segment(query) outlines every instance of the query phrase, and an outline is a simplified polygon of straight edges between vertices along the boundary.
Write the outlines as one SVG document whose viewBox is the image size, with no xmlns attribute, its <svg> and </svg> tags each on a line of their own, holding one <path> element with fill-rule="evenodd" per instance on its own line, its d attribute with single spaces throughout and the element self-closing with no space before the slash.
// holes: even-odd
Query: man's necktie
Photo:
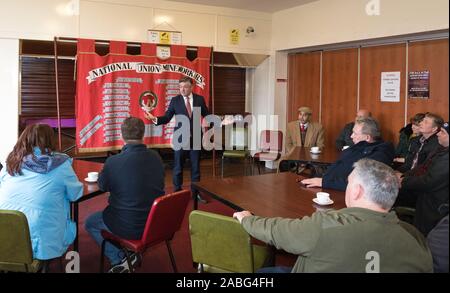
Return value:
<svg viewBox="0 0 450 293">
<path fill-rule="evenodd" d="M 186 107 L 189 117 L 190 119 L 192 115 L 192 109 L 190 103 L 190 97 L 186 97 Z"/>
<path fill-rule="evenodd" d="M 305 143 L 306 129 L 304 124 L 300 124 L 300 128 L 301 134 L 300 132 L 301 138 L 301 143 L 303 147 Z"/>
</svg>

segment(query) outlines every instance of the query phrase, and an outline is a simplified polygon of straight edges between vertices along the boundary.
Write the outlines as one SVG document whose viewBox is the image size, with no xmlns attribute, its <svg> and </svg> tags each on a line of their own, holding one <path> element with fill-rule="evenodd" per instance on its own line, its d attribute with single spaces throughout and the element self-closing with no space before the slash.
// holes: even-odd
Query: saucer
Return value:
<svg viewBox="0 0 450 293">
<path fill-rule="evenodd" d="M 334 203 L 334 201 L 330 199 L 327 203 L 320 203 L 317 198 L 313 198 L 313 200 L 312 198 L 313 202 L 319 205 L 330 205 Z"/>
<path fill-rule="evenodd" d="M 97 179 L 92 180 L 87 177 L 84 179 L 86 182 L 92 183 L 97 182 Z"/>
</svg>

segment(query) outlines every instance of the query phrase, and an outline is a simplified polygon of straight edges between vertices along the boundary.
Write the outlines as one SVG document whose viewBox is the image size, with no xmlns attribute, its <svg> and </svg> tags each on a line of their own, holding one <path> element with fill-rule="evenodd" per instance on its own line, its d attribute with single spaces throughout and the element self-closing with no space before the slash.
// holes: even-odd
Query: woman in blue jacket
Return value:
<svg viewBox="0 0 450 293">
<path fill-rule="evenodd" d="M 70 244 L 74 241 L 76 233 L 75 223 L 70 218 L 70 201 L 74 201 L 82 196 L 83 186 L 79 181 L 71 165 L 73 160 L 67 155 L 54 152 L 55 146 L 53 135 L 53 129 L 49 126 L 44 124 L 28 125 L 19 138 L 12 152 L 8 155 L 5 166 L 0 172 L 0 209 L 21 211 L 26 215 L 29 226 L 34 258 L 42 260 L 51 259 L 63 255 Z"/>
</svg>

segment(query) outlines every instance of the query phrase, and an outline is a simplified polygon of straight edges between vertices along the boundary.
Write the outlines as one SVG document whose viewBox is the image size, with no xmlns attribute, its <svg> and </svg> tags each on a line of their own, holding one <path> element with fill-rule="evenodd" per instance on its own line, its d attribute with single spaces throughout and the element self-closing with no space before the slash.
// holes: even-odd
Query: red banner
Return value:
<svg viewBox="0 0 450 293">
<path fill-rule="evenodd" d="M 130 116 L 142 118 L 146 124 L 144 143 L 151 147 L 170 147 L 174 124 L 174 120 L 165 125 L 156 126 L 144 118 L 144 110 L 151 110 L 153 115 L 159 116 L 164 114 L 170 102 L 171 98 L 179 94 L 179 79 L 184 76 L 192 78 L 194 82 L 194 93 L 204 96 L 207 106 L 209 102 L 209 70 L 211 47 L 198 47 L 196 59 L 191 62 L 186 57 L 186 46 L 170 45 L 170 57 L 163 60 L 156 57 L 156 44 L 141 44 L 141 55 L 126 55 L 126 42 L 110 41 L 110 53 L 105 56 L 100 56 L 95 53 L 95 44 L 94 40 L 79 39 L 78 43 L 77 62 L 76 128 L 76 141 L 79 152 L 90 152 L 120 149 L 123 144 L 120 133 L 120 127 L 124 119 Z"/>
</svg>

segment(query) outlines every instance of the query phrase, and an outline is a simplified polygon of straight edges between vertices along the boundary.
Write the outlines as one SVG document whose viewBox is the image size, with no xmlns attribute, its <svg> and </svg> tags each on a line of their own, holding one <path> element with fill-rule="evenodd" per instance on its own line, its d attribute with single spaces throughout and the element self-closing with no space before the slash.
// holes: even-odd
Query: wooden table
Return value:
<svg viewBox="0 0 450 293">
<path fill-rule="evenodd" d="M 305 165 L 313 171 L 311 175 L 316 176 L 322 174 L 325 169 L 330 165 L 336 161 L 337 161 L 341 154 L 341 151 L 336 150 L 335 148 L 323 149 L 318 154 L 314 154 L 310 152 L 310 148 L 302 147 L 295 147 L 292 151 L 281 159 L 279 167 L 280 171 L 286 171 L 294 167 L 298 170 L 300 167 L 300 165 Z"/>
<path fill-rule="evenodd" d="M 78 251 L 78 246 L 79 224 L 78 226 L 79 216 L 78 205 L 79 203 L 99 195 L 105 193 L 99 189 L 97 182 L 89 183 L 84 180 L 87 176 L 87 172 L 100 172 L 103 167 L 102 163 L 93 162 L 75 159 L 73 162 L 73 168 L 78 177 L 79 181 L 83 183 L 83 195 L 76 201 L 72 203 L 72 217 L 76 224 L 77 228 L 76 238 L 75 238 L 73 247 L 74 251 Z"/>
<path fill-rule="evenodd" d="M 234 177 L 219 179 L 206 179 L 193 183 L 198 189 L 238 211 L 244 210 L 248 210 L 256 215 L 266 217 L 274 217 L 297 218 L 310 215 L 316 211 L 330 209 L 340 209 L 345 207 L 345 193 L 341 191 L 329 190 L 317 188 L 304 188 L 301 183 L 295 181 L 300 178 L 298 175 L 288 172 L 256 176 Z M 330 193 L 330 197 L 335 203 L 327 206 L 319 206 L 312 201 L 317 191 L 325 191 Z"/>
<path fill-rule="evenodd" d="M 341 151 L 337 150 L 334 148 L 323 148 L 319 154 L 314 154 L 310 152 L 310 148 L 302 147 L 295 147 L 290 153 L 283 158 L 283 160 L 293 161 L 308 164 L 324 164 L 329 165 L 335 162 L 341 156 Z"/>
</svg>

